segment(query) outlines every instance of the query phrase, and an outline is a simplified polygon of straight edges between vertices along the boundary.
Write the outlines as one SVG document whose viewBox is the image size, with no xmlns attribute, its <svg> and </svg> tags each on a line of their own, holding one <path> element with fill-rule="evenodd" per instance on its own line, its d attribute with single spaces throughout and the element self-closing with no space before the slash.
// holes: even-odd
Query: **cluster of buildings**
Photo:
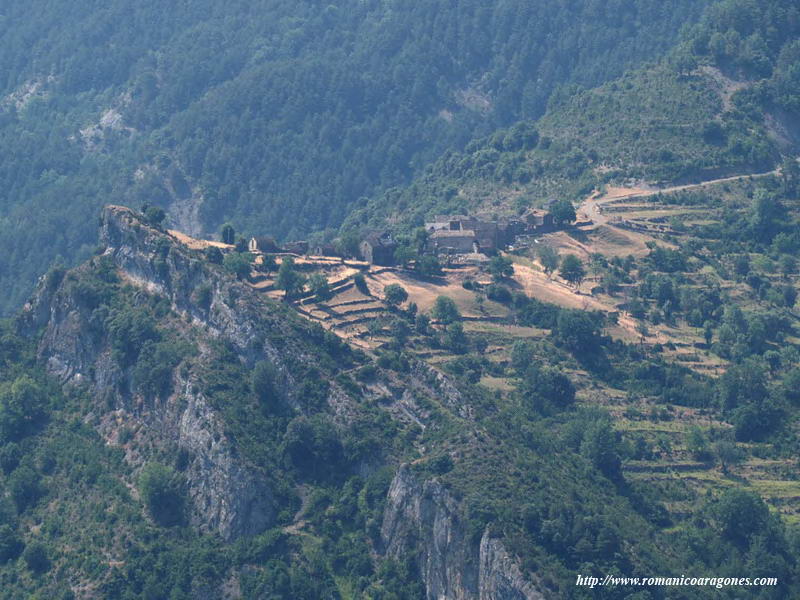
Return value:
<svg viewBox="0 0 800 600">
<path fill-rule="evenodd" d="M 438 215 L 424 225 L 428 236 L 425 252 L 434 255 L 477 255 L 490 256 L 516 242 L 519 237 L 546 233 L 554 229 L 553 216 L 546 209 L 530 209 L 520 217 L 491 220 L 465 215 Z M 375 232 L 366 236 L 359 245 L 361 257 L 371 264 L 386 266 L 394 265 L 397 244 L 389 232 Z M 289 252 L 300 254 L 308 253 L 310 249 L 307 242 L 286 243 L 280 248 L 273 238 L 252 237 L 249 243 L 249 251 L 266 253 Z M 338 256 L 333 246 L 314 248 L 313 254 L 325 256 Z"/>
<path fill-rule="evenodd" d="M 425 222 L 425 228 L 428 233 L 428 251 L 434 254 L 478 254 L 491 255 L 515 242 L 519 236 L 545 233 L 552 230 L 554 226 L 553 217 L 544 209 L 530 209 L 522 217 L 487 221 L 472 216 L 460 215 L 437 215 L 432 222 Z"/>
</svg>

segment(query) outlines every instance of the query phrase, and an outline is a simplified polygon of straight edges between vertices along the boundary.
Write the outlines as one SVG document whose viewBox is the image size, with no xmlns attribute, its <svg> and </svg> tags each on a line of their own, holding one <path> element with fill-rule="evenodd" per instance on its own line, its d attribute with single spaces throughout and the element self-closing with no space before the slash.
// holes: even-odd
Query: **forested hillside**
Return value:
<svg viewBox="0 0 800 600">
<path fill-rule="evenodd" d="M 0 5 L 0 316 L 0 325 L 0 598 L 196 600 L 245 599 L 683 600 L 800 598 L 800 303 L 800 8 L 795 0 L 365 0 L 358 2 L 287 0 L 164 2 L 120 0 L 31 0 Z M 755 586 L 576 585 L 577 576 L 771 578 Z M 331 254 L 282 248 L 266 235 L 332 243 Z M 454 214 L 432 232 L 418 226 L 439 213 Z M 499 218 L 559 200 L 510 223 Z M 260 235 L 252 247 L 240 235 Z"/>
<path fill-rule="evenodd" d="M 657 184 L 708 180 L 725 175 L 762 173 L 774 169 L 784 156 L 796 156 L 800 145 L 800 10 L 793 1 L 777 0 L 758 4 L 741 0 L 729 0 L 713 4 L 698 24 L 687 30 L 679 44 L 659 61 L 628 72 L 596 88 L 569 95 L 554 95 L 546 114 L 536 123 L 525 121 L 495 132 L 461 152 L 447 153 L 409 186 L 388 190 L 352 213 L 346 227 L 376 226 L 388 217 L 419 226 L 426 214 L 472 210 L 511 212 L 563 195 L 574 202 L 608 182 L 636 181 Z"/>
<path fill-rule="evenodd" d="M 266 299 L 207 252 L 186 248 L 139 213 L 111 206 L 102 213 L 103 254 L 72 270 L 53 269 L 42 282 L 28 308 L 0 330 L 0 579 L 5 598 L 45 595 L 57 598 L 291 598 L 295 600 L 465 598 L 735 598 L 742 588 L 664 587 L 594 589 L 575 586 L 576 574 L 777 576 L 778 585 L 758 588 L 755 597 L 779 599 L 797 593 L 797 527 L 781 519 L 758 494 L 726 481 L 712 494 L 688 481 L 644 482 L 622 464 L 669 450 L 669 441 L 654 442 L 649 429 L 618 429 L 600 400 L 625 403 L 624 420 L 667 430 L 681 410 L 696 409 L 716 423 L 722 412 L 716 397 L 741 403 L 736 412 L 753 409 L 749 386 L 737 397 L 734 376 L 716 382 L 635 345 L 613 340 L 602 332 L 608 324 L 600 314 L 559 308 L 516 293 L 510 305 L 515 322 L 540 333 L 500 349 L 511 357 L 496 363 L 484 351 L 513 329 L 464 331 L 458 310 L 422 328 L 410 310 L 395 313 L 407 332 L 373 353 L 363 353 L 295 313 L 287 303 Z M 795 442 L 790 428 L 774 422 L 779 434 L 749 449 L 755 459 L 788 459 Z M 448 350 L 445 375 L 418 358 L 421 348 Z M 769 384 L 769 397 L 787 408 L 795 395 L 791 387 Z M 477 384 L 482 369 L 509 380 L 505 390 Z M 732 465 L 736 447 L 720 421 L 713 452 L 727 444 Z M 699 429 L 688 449 L 710 453 L 709 432 Z M 650 418 L 639 412 L 644 399 L 654 403 Z"/>
<path fill-rule="evenodd" d="M 533 3 L 517 0 L 402 3 L 398 1 L 320 4 L 308 1 L 202 2 L 168 7 L 156 2 L 39 0 L 0 7 L 0 200 L 0 285 L 9 292 L 0 300 L 0 312 L 18 306 L 34 281 L 58 255 L 68 262 L 88 255 L 93 244 L 93 213 L 111 197 L 139 206 L 144 202 L 166 206 L 174 222 L 187 231 L 214 231 L 228 219 L 241 231 L 295 237 L 340 224 L 358 198 L 407 180 L 440 154 L 519 119 L 541 116 L 555 90 L 564 99 L 580 86 L 593 87 L 671 48 L 682 25 L 697 20 L 703 1 L 687 0 L 621 2 Z"/>
</svg>

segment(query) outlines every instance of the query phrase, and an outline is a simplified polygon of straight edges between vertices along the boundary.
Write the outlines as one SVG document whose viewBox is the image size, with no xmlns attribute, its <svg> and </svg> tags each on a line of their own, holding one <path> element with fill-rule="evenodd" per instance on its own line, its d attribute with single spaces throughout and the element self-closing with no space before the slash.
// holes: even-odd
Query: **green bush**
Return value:
<svg viewBox="0 0 800 600">
<path fill-rule="evenodd" d="M 38 574 L 46 572 L 50 567 L 50 561 L 47 549 L 44 544 L 35 541 L 27 545 L 22 555 L 22 557 L 27 567 L 33 572 Z"/>
<path fill-rule="evenodd" d="M 22 453 L 18 445 L 12 441 L 0 448 L 0 467 L 6 475 L 12 472 L 19 464 L 22 457 Z"/>
<path fill-rule="evenodd" d="M 284 454 L 290 466 L 294 467 L 301 475 L 315 479 L 323 479 L 335 476 L 343 456 L 342 447 L 335 427 L 326 419 L 319 414 L 309 418 L 303 416 L 297 417 L 290 422 L 286 430 L 283 442 Z"/>
<path fill-rule="evenodd" d="M 23 543 L 11 526 L 7 525 L 0 525 L 0 564 L 3 564 L 18 557 L 23 548 Z"/>
<path fill-rule="evenodd" d="M 132 365 L 137 359 L 142 348 L 150 341 L 158 341 L 161 335 L 157 329 L 155 320 L 149 310 L 145 307 L 136 307 L 125 305 L 113 310 L 106 322 L 107 329 L 110 335 L 112 347 L 115 357 L 121 366 L 126 367 Z"/>
<path fill-rule="evenodd" d="M 214 246 L 207 246 L 204 252 L 206 258 L 210 263 L 215 264 L 222 264 L 224 259 L 223 255 L 221 251 L 218 247 Z"/>
<path fill-rule="evenodd" d="M 210 306 L 213 296 L 213 291 L 210 285 L 204 284 L 196 289 L 193 300 L 201 309 L 207 310 Z"/>
<path fill-rule="evenodd" d="M 356 273 L 353 277 L 354 284 L 357 289 L 362 293 L 366 295 L 370 295 L 369 289 L 367 285 L 365 277 L 363 273 Z"/>
<path fill-rule="evenodd" d="M 512 302 L 512 295 L 509 289 L 503 285 L 491 284 L 486 288 L 486 295 L 488 299 L 505 304 Z"/>
<path fill-rule="evenodd" d="M 384 287 L 384 294 L 386 303 L 392 306 L 398 306 L 408 299 L 408 293 L 400 284 L 390 284 Z"/>
<path fill-rule="evenodd" d="M 18 512 L 22 512 L 28 507 L 34 503 L 43 495 L 44 491 L 39 481 L 39 475 L 27 466 L 24 465 L 17 468 L 8 478 L 8 487 L 11 499 L 16 507 Z"/>
<path fill-rule="evenodd" d="M 433 318 L 444 324 L 450 324 L 460 319 L 461 316 L 456 304 L 452 299 L 446 296 L 438 296 L 431 312 Z"/>
<path fill-rule="evenodd" d="M 28 375 L 21 375 L 12 382 L 0 384 L 0 439 L 11 440 L 20 438 L 30 431 L 45 415 L 47 406 L 47 399 L 41 386 Z"/>
<path fill-rule="evenodd" d="M 282 408 L 282 399 L 279 389 L 277 385 L 278 381 L 279 373 L 271 363 L 266 361 L 259 361 L 254 366 L 251 377 L 251 387 L 263 410 L 267 413 L 276 414 L 281 412 Z"/>
<path fill-rule="evenodd" d="M 243 252 L 230 252 L 224 256 L 223 263 L 224 268 L 237 277 L 237 279 L 242 280 L 246 279 L 250 273 L 251 269 L 251 255 Z"/>
<path fill-rule="evenodd" d="M 179 474 L 170 467 L 156 463 L 149 463 L 143 468 L 139 478 L 139 491 L 149 513 L 156 523 L 163 526 L 171 526 L 180 524 L 184 520 L 185 500 L 185 494 L 184 485 Z"/>
<path fill-rule="evenodd" d="M 322 273 L 313 273 L 308 279 L 308 286 L 310 291 L 315 297 L 317 302 L 323 302 L 331 298 L 332 293 L 327 279 Z"/>
</svg>

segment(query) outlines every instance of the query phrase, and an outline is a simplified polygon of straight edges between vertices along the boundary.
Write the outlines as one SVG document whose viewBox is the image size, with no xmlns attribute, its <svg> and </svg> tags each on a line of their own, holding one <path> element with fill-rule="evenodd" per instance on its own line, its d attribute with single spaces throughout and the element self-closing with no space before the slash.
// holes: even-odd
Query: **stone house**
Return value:
<svg viewBox="0 0 800 600">
<path fill-rule="evenodd" d="M 329 243 L 323 243 L 313 248 L 313 254 L 318 256 L 331 257 L 341 257 L 341 254 L 337 248 L 335 244 Z"/>
<path fill-rule="evenodd" d="M 381 266 L 389 266 L 395 263 L 394 253 L 397 246 L 392 237 L 386 232 L 369 234 L 359 245 L 359 250 L 363 259 L 368 263 Z"/>
<path fill-rule="evenodd" d="M 266 237 L 251 237 L 248 243 L 248 251 L 252 253 L 275 253 L 280 252 L 280 248 L 274 238 L 268 236 Z"/>
<path fill-rule="evenodd" d="M 554 222 L 552 214 L 545 210 L 544 209 L 529 209 L 523 216 L 526 225 L 527 233 L 541 233 L 551 231 L 554 229 Z"/>
<path fill-rule="evenodd" d="M 283 249 L 286 252 L 301 255 L 307 254 L 309 249 L 309 245 L 307 241 L 299 240 L 301 241 L 288 242 L 284 244 Z"/>
<path fill-rule="evenodd" d="M 434 231 L 429 237 L 428 242 L 428 249 L 435 254 L 463 254 L 479 252 L 480 248 L 475 231 L 471 230 L 451 230 L 447 229 Z"/>
</svg>

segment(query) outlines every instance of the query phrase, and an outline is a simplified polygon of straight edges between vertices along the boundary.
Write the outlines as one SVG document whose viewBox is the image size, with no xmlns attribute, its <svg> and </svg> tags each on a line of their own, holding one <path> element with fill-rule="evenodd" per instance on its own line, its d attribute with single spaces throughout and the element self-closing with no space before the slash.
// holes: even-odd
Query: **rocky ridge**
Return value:
<svg viewBox="0 0 800 600">
<path fill-rule="evenodd" d="M 192 370 L 175 369 L 169 395 L 148 400 L 131 391 L 126 372 L 114 360 L 107 332 L 72 283 L 86 265 L 60 278 L 46 277 L 19 319 L 19 326 L 30 333 L 42 331 L 38 354 L 47 369 L 66 385 L 85 386 L 95 400 L 91 414 L 87 416 L 109 443 L 123 444 L 124 432 L 132 430 L 146 448 L 185 453 L 189 460 L 184 472 L 190 503 L 190 523 L 202 531 L 219 534 L 225 541 L 256 534 L 274 525 L 278 509 L 267 474 L 243 458 L 234 440 L 226 434 L 223 418 L 210 404 Z M 243 363 L 251 367 L 258 361 L 267 361 L 274 367 L 282 394 L 295 412 L 302 412 L 301 388 L 292 376 L 292 364 L 315 359 L 306 344 L 310 325 L 279 303 L 267 301 L 194 252 L 176 243 L 168 234 L 144 222 L 140 215 L 124 207 L 106 206 L 101 219 L 102 258 L 112 261 L 119 277 L 132 287 L 167 299 L 177 318 L 209 339 L 220 339 L 230 345 Z M 419 481 L 407 465 L 398 470 L 389 491 L 381 529 L 379 554 L 395 557 L 420 553 L 420 575 L 430 599 L 537 600 L 544 597 L 522 574 L 517 562 L 487 529 L 480 539 L 472 539 L 462 518 L 459 504 L 439 481 Z M 428 414 L 415 404 L 415 395 L 435 395 L 443 406 L 462 419 L 471 420 L 473 410 L 451 382 L 440 373 L 421 363 L 413 365 L 411 381 L 380 381 L 361 390 L 365 396 L 386 397 L 387 390 L 396 390 L 394 401 L 385 403 L 392 417 L 426 427 Z M 327 403 L 332 420 L 345 422 L 355 410 L 352 397 L 331 380 Z M 136 469 L 147 459 L 143 452 L 126 449 L 126 459 Z M 210 289 L 210 298 L 202 306 L 195 298 L 200 287 Z"/>
</svg>

